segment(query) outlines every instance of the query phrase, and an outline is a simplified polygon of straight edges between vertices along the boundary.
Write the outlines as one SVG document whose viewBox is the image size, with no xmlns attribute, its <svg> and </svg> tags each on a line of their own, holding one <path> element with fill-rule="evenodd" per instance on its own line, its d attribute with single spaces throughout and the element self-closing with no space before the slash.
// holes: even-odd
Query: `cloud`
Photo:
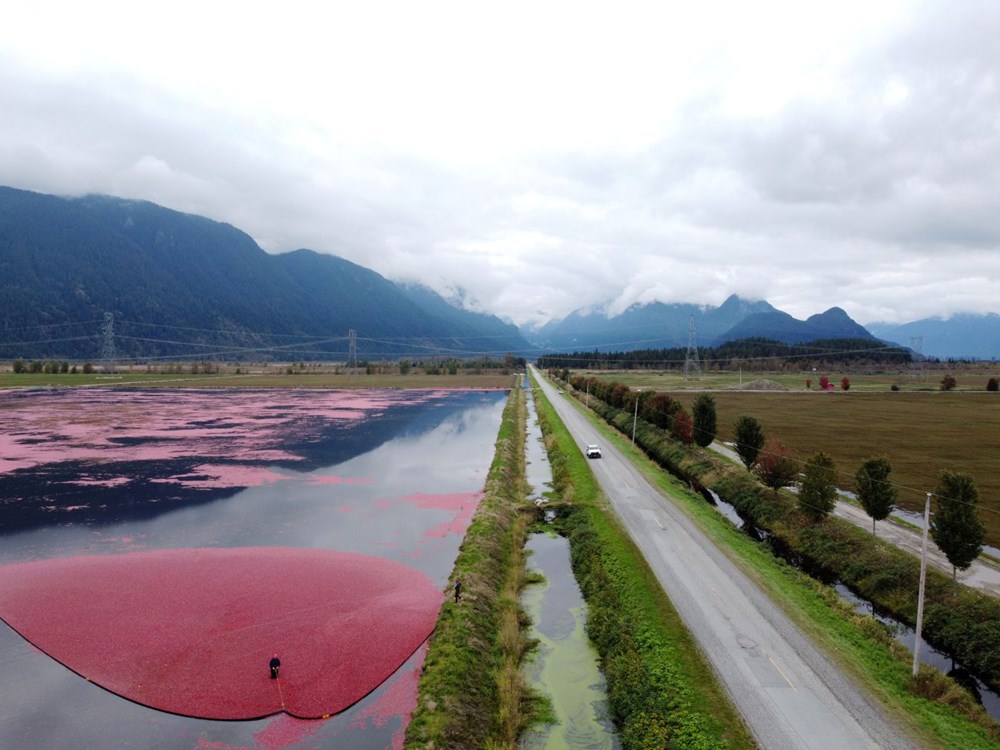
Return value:
<svg viewBox="0 0 1000 750">
<path fill-rule="evenodd" d="M 653 300 L 718 304 L 732 293 L 765 299 L 801 318 L 838 304 L 862 322 L 996 310 L 1000 292 L 1000 91 L 1000 8 L 989 2 L 848 2 L 829 7 L 777 1 L 749 5 L 719 1 L 698 5 L 627 2 L 605 10 L 577 4 L 520 4 L 488 9 L 453 2 L 421 7 L 391 2 L 332 9 L 307 4 L 267 14 L 252 5 L 197 7 L 183 3 L 163 18 L 133 4 L 99 3 L 85 12 L 74 4 L 19 7 L 0 31 L 0 183 L 61 194 L 101 192 L 148 200 L 236 225 L 273 253 L 305 247 L 336 254 L 398 280 L 416 280 L 519 323 L 537 322 L 594 304 L 614 311 Z"/>
</svg>

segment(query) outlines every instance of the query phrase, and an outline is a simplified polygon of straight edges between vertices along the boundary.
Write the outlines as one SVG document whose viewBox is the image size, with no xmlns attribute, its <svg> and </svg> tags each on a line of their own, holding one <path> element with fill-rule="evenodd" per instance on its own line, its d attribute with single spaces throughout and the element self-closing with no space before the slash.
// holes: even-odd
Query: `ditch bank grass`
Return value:
<svg viewBox="0 0 1000 750">
<path fill-rule="evenodd" d="M 521 669 L 524 657 L 535 644 L 526 637 L 527 616 L 520 604 L 520 594 L 528 579 L 524 563 L 524 547 L 530 525 L 534 520 L 534 507 L 525 502 L 524 457 L 526 410 L 524 390 L 513 388 L 503 413 L 495 457 L 487 479 L 484 496 L 479 504 L 459 552 L 450 581 L 461 580 L 461 602 L 454 602 L 450 585 L 431 640 L 419 682 L 417 705 L 405 732 L 405 748 L 464 750 L 473 748 L 516 749 L 518 736 L 532 723 L 549 715 L 546 701 L 529 689 Z"/>
<path fill-rule="evenodd" d="M 807 635 L 884 709 L 889 716 L 926 748 L 996 749 L 1000 744 L 1000 728 L 964 689 L 936 670 L 922 667 L 916 682 L 911 677 L 912 653 L 893 639 L 885 627 L 871 617 L 857 614 L 830 588 L 784 562 L 735 527 L 688 486 L 687 482 L 666 471 L 618 430 L 575 401 L 606 439 L 620 448 L 645 476 L 701 527 L 717 546 L 773 599 Z M 673 445 L 668 450 L 685 453 L 682 475 L 718 490 L 725 467 L 713 457 L 698 451 Z M 783 501 L 767 491 L 749 493 L 740 512 L 751 511 L 760 525 L 780 533 L 789 529 L 781 514 Z M 751 480 L 741 468 L 729 481 L 741 487 Z M 637 430 L 637 445 L 651 438 Z M 629 413 L 626 426 L 630 432 L 633 418 Z M 719 494 L 732 503 L 725 491 Z"/>
<path fill-rule="evenodd" d="M 573 569 L 588 606 L 587 632 L 598 651 L 608 687 L 609 704 L 624 750 L 639 750 L 667 748 L 753 748 L 756 744 L 644 559 L 620 524 L 599 488 L 590 469 L 549 402 L 537 389 L 536 407 L 553 472 L 555 497 L 549 508 L 558 511 L 557 524 L 570 540 Z"/>
</svg>

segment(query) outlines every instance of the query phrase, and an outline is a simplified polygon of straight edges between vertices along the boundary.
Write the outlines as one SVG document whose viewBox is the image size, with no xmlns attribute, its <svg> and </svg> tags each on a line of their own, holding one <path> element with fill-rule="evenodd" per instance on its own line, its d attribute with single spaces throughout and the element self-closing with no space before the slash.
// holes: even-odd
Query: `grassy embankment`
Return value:
<svg viewBox="0 0 1000 750">
<path fill-rule="evenodd" d="M 594 419 L 607 436 L 628 453 L 641 469 L 718 543 L 831 657 L 843 666 L 901 725 L 907 727 L 929 747 L 995 748 L 1000 737 L 999 729 L 967 692 L 939 673 L 923 668 L 916 684 L 910 677 L 911 653 L 894 641 L 881 625 L 871 617 L 857 615 L 832 590 L 786 564 L 730 524 L 681 481 L 665 471 L 620 435 L 631 432 L 632 416 L 590 398 L 591 406 L 619 429 L 618 433 Z M 797 554 L 821 553 L 821 562 L 871 599 L 887 599 L 908 611 L 915 609 L 914 559 L 884 544 L 873 546 L 870 535 L 833 517 L 817 525 L 800 523 L 792 499 L 776 497 L 740 469 L 703 450 L 681 446 L 658 430 L 641 423 L 636 433 L 637 445 L 685 478 L 716 489 L 720 495 L 786 541 Z M 965 590 L 957 601 L 951 600 L 949 578 L 933 574 L 928 592 L 928 624 L 954 621 L 958 610 L 961 629 L 995 651 L 995 626 L 989 621 L 977 625 L 977 616 L 992 610 L 996 602 Z"/>
<path fill-rule="evenodd" d="M 652 748 L 753 748 L 753 740 L 644 559 L 616 519 L 579 450 L 547 400 L 542 397 L 535 401 L 552 468 L 556 502 L 549 506 L 559 512 L 559 527 L 570 539 L 574 572 L 588 605 L 588 633 L 601 657 L 601 666 L 607 680 L 609 703 L 625 750 Z"/>
<path fill-rule="evenodd" d="M 524 546 L 536 509 L 525 501 L 524 454 L 526 407 L 523 389 L 514 388 L 504 411 L 495 454 L 484 493 L 457 557 L 451 580 L 462 581 L 462 601 L 456 604 L 449 598 L 442 607 L 421 676 L 417 705 L 406 732 L 405 747 L 465 750 L 472 748 L 515 749 L 518 736 L 533 721 L 547 717 L 547 704 L 529 690 L 521 671 L 523 658 L 533 645 L 526 637 L 527 618 L 520 604 L 520 592 L 529 580 L 524 563 Z"/>
</svg>

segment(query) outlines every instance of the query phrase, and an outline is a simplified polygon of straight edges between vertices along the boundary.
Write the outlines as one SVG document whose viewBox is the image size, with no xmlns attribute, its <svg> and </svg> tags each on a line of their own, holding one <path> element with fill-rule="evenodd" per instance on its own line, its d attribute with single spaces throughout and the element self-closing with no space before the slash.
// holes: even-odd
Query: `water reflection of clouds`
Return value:
<svg viewBox="0 0 1000 750">
<path fill-rule="evenodd" d="M 505 393 L 435 393 L 419 396 L 409 392 L 384 398 L 371 395 L 351 401 L 352 409 L 376 402 L 377 419 L 326 434 L 315 423 L 303 440 L 368 441 L 359 455 L 336 445 L 312 454 L 301 472 L 288 465 L 257 465 L 283 478 L 196 505 L 176 506 L 160 497 L 165 512 L 155 517 L 132 516 L 114 524 L 84 525 L 78 512 L 47 514 L 51 524 L 0 536 L 0 563 L 77 554 L 105 554 L 168 547 L 231 546 L 287 546 L 324 548 L 385 557 L 416 567 L 442 586 L 446 583 L 463 534 L 427 535 L 455 521 L 462 507 L 424 507 L 403 499 L 414 496 L 473 494 L 484 488 L 505 400 Z M 0 680 L 0 747 L 77 748 L 134 747 L 181 748 L 210 747 L 252 750 L 263 747 L 261 734 L 272 722 L 205 722 L 162 714 L 131 704 L 88 683 L 33 650 L 6 626 L 0 626 L 0 653 L 4 654 Z M 300 744 L 304 747 L 349 746 L 358 750 L 381 750 L 389 745 L 399 720 L 377 727 L 363 713 L 390 684 L 351 710 L 323 724 L 323 729 Z M 295 409 L 280 411 L 278 394 L 264 404 L 244 403 L 244 419 L 266 425 L 287 425 L 289 413 L 306 414 L 310 399 L 297 400 Z M 108 488 L 79 484 L 72 504 L 88 503 L 87 492 L 108 492 Z M 204 476 L 211 476 L 214 452 L 185 467 L 201 465 Z M 282 419 L 257 419 L 270 406 Z M 133 419 L 141 419 L 144 406 L 127 407 Z M 59 422 L 54 406 L 48 417 L 51 426 Z M 91 473 L 79 473 L 77 479 L 104 479 Z M 412 408 L 415 398 L 430 406 Z M 107 403 L 100 407 L 101 415 L 111 413 Z M 143 497 L 134 498 L 137 509 L 143 507 Z M 326 460 L 327 456 L 345 456 L 347 460 Z M 133 397 L 117 393 L 118 401 Z M 306 449 L 325 447 L 301 443 Z"/>
</svg>

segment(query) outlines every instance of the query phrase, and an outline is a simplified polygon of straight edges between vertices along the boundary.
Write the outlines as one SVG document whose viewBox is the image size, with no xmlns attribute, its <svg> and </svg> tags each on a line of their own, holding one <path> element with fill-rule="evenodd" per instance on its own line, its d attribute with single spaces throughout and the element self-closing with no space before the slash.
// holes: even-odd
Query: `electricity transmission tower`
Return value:
<svg viewBox="0 0 1000 750">
<path fill-rule="evenodd" d="M 101 369 L 103 374 L 114 374 L 116 371 L 116 352 L 114 340 L 114 317 L 113 312 L 106 312 L 104 315 L 104 322 L 102 327 L 103 341 L 101 360 L 102 365 Z"/>
<path fill-rule="evenodd" d="M 357 341 L 355 329 L 349 329 L 349 345 L 348 360 L 349 374 L 356 374 L 357 364 Z"/>
<path fill-rule="evenodd" d="M 910 336 L 910 348 L 913 353 L 911 361 L 911 379 L 919 379 L 922 383 L 923 379 L 923 365 L 924 359 L 921 352 L 922 350 L 923 336 Z"/>
<path fill-rule="evenodd" d="M 696 341 L 696 323 L 694 315 L 691 314 L 689 328 L 689 339 L 686 354 L 684 369 L 684 375 L 685 379 L 692 377 L 696 379 L 701 379 L 701 366 Z"/>
</svg>

